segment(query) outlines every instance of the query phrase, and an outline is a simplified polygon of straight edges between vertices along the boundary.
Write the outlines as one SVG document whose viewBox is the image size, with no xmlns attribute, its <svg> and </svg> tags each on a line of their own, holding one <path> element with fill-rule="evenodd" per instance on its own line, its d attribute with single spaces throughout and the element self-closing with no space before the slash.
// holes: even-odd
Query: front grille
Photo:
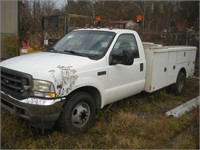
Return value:
<svg viewBox="0 0 200 150">
<path fill-rule="evenodd" d="M 31 93 L 32 85 L 32 77 L 31 75 L 20 72 L 5 68 L 1 67 L 1 90 L 18 99 L 24 99 L 29 97 Z"/>
</svg>

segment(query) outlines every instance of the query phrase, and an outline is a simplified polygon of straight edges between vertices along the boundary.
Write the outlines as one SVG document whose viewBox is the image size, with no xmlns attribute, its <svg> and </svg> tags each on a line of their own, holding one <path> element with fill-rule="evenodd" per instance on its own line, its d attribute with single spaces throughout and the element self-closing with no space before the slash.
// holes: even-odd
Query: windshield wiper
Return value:
<svg viewBox="0 0 200 150">
<path fill-rule="evenodd" d="M 82 54 L 75 51 L 69 50 L 64 50 L 64 52 L 76 55 L 86 57 L 86 56 Z"/>
<path fill-rule="evenodd" d="M 50 52 L 57 52 L 57 50 L 56 50 L 52 47 L 49 48 L 45 51 Z"/>
</svg>

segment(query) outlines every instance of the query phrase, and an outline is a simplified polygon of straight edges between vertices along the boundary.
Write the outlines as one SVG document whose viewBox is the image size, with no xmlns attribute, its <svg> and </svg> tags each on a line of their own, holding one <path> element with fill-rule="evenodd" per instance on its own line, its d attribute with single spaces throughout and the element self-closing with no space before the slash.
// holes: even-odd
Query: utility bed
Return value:
<svg viewBox="0 0 200 150">
<path fill-rule="evenodd" d="M 145 53 L 147 67 L 146 74 L 146 82 L 144 90 L 148 92 L 152 92 L 167 86 L 176 82 L 177 78 L 177 75 L 181 68 L 186 68 L 185 72 L 186 76 L 186 77 L 190 76 L 194 74 L 194 69 L 196 52 L 197 48 L 196 47 L 184 46 L 163 46 L 159 44 L 150 43 L 144 42 L 143 45 Z M 188 73 L 187 75 L 186 73 L 187 71 Z"/>
</svg>

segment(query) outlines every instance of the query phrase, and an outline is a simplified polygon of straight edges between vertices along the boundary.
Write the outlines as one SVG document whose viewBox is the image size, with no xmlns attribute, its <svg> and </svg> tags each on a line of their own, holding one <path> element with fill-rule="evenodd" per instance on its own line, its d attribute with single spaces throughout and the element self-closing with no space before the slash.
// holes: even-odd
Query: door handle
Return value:
<svg viewBox="0 0 200 150">
<path fill-rule="evenodd" d="M 144 68 L 144 67 L 143 63 L 140 63 L 140 72 L 142 72 Z"/>
</svg>

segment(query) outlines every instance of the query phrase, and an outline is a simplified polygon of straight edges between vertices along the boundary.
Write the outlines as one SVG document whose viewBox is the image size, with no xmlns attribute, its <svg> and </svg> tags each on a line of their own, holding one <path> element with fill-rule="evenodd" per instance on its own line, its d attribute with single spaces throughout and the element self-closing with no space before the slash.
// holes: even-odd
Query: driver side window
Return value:
<svg viewBox="0 0 200 150">
<path fill-rule="evenodd" d="M 139 58 L 139 53 L 137 43 L 135 38 L 133 34 L 124 34 L 120 35 L 118 39 L 113 48 L 112 53 L 119 54 L 123 52 L 123 50 L 132 50 L 134 53 L 134 58 Z"/>
</svg>

